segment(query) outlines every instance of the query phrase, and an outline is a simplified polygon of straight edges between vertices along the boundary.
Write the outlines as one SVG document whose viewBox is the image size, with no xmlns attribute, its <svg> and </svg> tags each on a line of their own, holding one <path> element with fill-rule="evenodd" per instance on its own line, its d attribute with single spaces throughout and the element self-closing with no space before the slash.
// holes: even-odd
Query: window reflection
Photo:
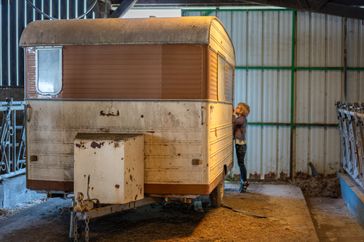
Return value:
<svg viewBox="0 0 364 242">
<path fill-rule="evenodd" d="M 53 95 L 57 94 L 61 91 L 62 85 L 62 72 L 61 57 L 62 51 L 61 53 L 61 48 L 42 48 L 37 50 L 37 90 L 40 94 Z"/>
</svg>

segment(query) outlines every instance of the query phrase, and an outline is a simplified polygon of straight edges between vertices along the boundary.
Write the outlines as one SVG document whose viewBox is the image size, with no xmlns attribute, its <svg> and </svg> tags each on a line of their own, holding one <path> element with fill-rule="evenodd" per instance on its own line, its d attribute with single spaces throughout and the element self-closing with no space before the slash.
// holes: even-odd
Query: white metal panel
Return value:
<svg viewBox="0 0 364 242">
<path fill-rule="evenodd" d="M 354 71 L 350 71 L 348 72 L 347 81 L 347 89 L 348 87 L 347 94 L 348 94 L 347 101 L 350 102 L 364 102 L 364 82 L 363 84 L 364 78 L 364 72 Z"/>
<path fill-rule="evenodd" d="M 247 102 L 250 106 L 250 111 L 249 120 L 252 122 L 260 122 L 262 119 L 262 100 L 264 88 L 262 85 L 262 71 L 248 71 L 247 84 L 247 88 L 248 92 L 247 95 Z"/>
<path fill-rule="evenodd" d="M 272 127 L 268 126 L 266 127 L 262 127 L 262 162 L 261 160 L 262 166 L 262 176 L 265 178 L 269 178 L 266 176 L 272 176 L 273 174 L 273 177 L 268 177 L 271 178 L 275 178 L 275 177 L 277 173 L 277 161 L 278 150 L 279 146 L 277 142 L 277 127 Z"/>
<path fill-rule="evenodd" d="M 343 35 L 342 17 L 338 17 L 315 13 L 302 12 L 298 12 L 297 16 L 297 66 L 317 66 L 321 67 L 330 66 L 342 66 L 342 55 L 343 51 L 342 47 Z"/>
<path fill-rule="evenodd" d="M 262 24 L 263 32 L 263 37 L 262 35 L 263 40 L 263 44 L 262 49 L 264 58 L 263 59 L 263 65 L 268 66 L 275 66 L 278 64 L 279 56 L 278 41 L 279 43 L 279 13 L 277 12 L 266 12 L 264 13 L 263 14 L 263 26 Z"/>
<path fill-rule="evenodd" d="M 325 37 L 326 32 L 325 27 L 325 14 L 311 13 L 311 17 L 310 26 L 311 30 L 310 47 L 310 65 L 313 66 L 326 66 L 325 59 L 326 48 L 325 43 Z"/>
<path fill-rule="evenodd" d="M 347 77 L 347 95 L 348 93 L 347 100 L 349 102 L 356 102 L 360 101 L 360 95 L 361 97 L 360 90 L 361 90 L 360 73 L 355 71 L 349 71 Z"/>
<path fill-rule="evenodd" d="M 310 84 L 310 72 L 302 71 L 298 71 L 296 77 L 296 90 L 297 88 L 296 95 L 296 121 L 301 123 L 305 123 L 309 122 L 310 118 L 310 95 L 311 91 Z"/>
<path fill-rule="evenodd" d="M 325 142 L 326 144 L 325 136 L 325 129 L 320 127 L 311 127 L 309 133 L 309 147 L 310 147 L 308 160 L 305 162 L 311 162 L 319 173 L 324 173 L 325 161 Z"/>
<path fill-rule="evenodd" d="M 203 12 L 197 11 L 183 11 L 183 16 L 202 16 L 201 12 L 202 13 Z"/>
<path fill-rule="evenodd" d="M 277 54 L 279 55 L 279 60 L 278 65 L 281 66 L 290 66 L 292 61 L 291 57 L 292 41 L 292 14 L 293 13 L 284 11 L 279 13 L 279 25 L 278 46 L 279 50 Z"/>
<path fill-rule="evenodd" d="M 263 100 L 263 107 L 262 120 L 260 121 L 267 122 L 290 122 L 290 71 L 263 71 L 263 87 L 262 85 L 263 96 L 261 97 Z"/>
<path fill-rule="evenodd" d="M 248 48 L 247 44 L 248 40 L 247 30 L 248 26 L 247 17 L 247 12 L 233 12 L 232 15 L 232 34 L 231 38 L 232 38 L 235 50 L 236 60 L 236 65 L 239 66 L 243 66 L 247 65 L 247 54 Z"/>
<path fill-rule="evenodd" d="M 247 64 L 251 66 L 259 66 L 263 64 L 263 49 L 262 51 L 263 25 L 262 19 L 263 13 L 261 12 L 249 12 L 248 15 L 248 30 L 246 34 L 248 35 L 248 42 L 247 49 L 248 55 Z"/>
<path fill-rule="evenodd" d="M 326 99 L 325 94 L 325 72 L 321 71 L 315 71 L 311 72 L 310 84 L 311 88 L 310 97 L 310 122 L 315 123 L 324 123 L 325 121 L 325 107 L 326 107 L 325 103 Z"/>
<path fill-rule="evenodd" d="M 334 174 L 339 170 L 340 166 L 340 161 L 341 157 L 340 150 L 341 149 L 340 142 L 339 129 L 337 128 L 327 128 L 326 133 L 326 145 L 325 149 L 326 153 L 326 157 L 324 171 L 325 174 Z"/>
<path fill-rule="evenodd" d="M 289 176 L 290 170 L 290 128 L 286 127 L 279 127 L 278 130 L 277 144 L 278 146 L 277 167 L 277 169 L 279 177 L 283 179 Z"/>
<path fill-rule="evenodd" d="M 264 71 L 263 74 L 263 84 L 262 88 L 263 90 L 263 94 L 261 98 L 263 99 L 263 104 L 262 121 L 265 122 L 275 122 L 277 121 L 279 112 L 278 107 L 278 103 L 279 99 L 277 99 L 279 90 L 278 87 L 278 76 L 279 72 L 277 71 Z"/>
<path fill-rule="evenodd" d="M 347 22 L 347 60 L 348 66 L 353 67 L 358 67 L 360 62 L 362 63 L 364 62 L 359 60 L 364 58 L 361 58 L 363 49 L 364 49 L 364 44 L 362 44 L 363 37 L 361 33 L 359 32 L 363 32 L 363 27 L 361 26 L 361 22 L 360 20 L 352 19 L 348 19 Z"/>
<path fill-rule="evenodd" d="M 234 92 L 235 92 L 234 99 L 234 103 L 235 107 L 239 102 L 247 102 L 248 89 L 247 84 L 247 72 L 242 70 L 236 70 L 235 73 L 235 88 Z"/>
<path fill-rule="evenodd" d="M 311 170 L 309 168 L 308 163 L 311 162 L 319 173 L 327 175 L 336 173 L 339 167 L 340 157 L 340 143 L 338 131 L 336 127 L 325 128 L 323 127 L 301 127 L 296 129 L 296 157 L 295 155 L 296 162 L 296 172 L 302 172 L 307 174 L 311 174 Z"/>
<path fill-rule="evenodd" d="M 337 119 L 335 103 L 338 101 L 342 100 L 342 73 L 339 71 L 331 71 L 326 73 L 326 99 L 327 97 L 326 106 L 326 122 L 329 123 L 337 123 Z"/>
<path fill-rule="evenodd" d="M 283 122 L 285 123 L 290 122 L 290 114 L 291 104 L 290 100 L 291 80 L 291 75 L 290 71 L 279 71 L 278 82 L 278 93 L 276 98 L 278 99 L 277 111 L 278 115 L 278 122 Z"/>
<path fill-rule="evenodd" d="M 295 153 L 295 158 L 296 172 L 301 172 L 306 173 L 308 172 L 308 168 L 307 164 L 310 158 L 309 154 L 310 150 L 309 145 L 310 144 L 309 139 L 309 128 L 296 128 L 296 134 Z"/>
<path fill-rule="evenodd" d="M 343 52 L 343 19 L 340 17 L 335 16 L 327 15 L 326 20 L 327 29 L 326 42 L 327 40 L 326 47 L 326 66 L 343 66 L 343 60 L 342 56 Z"/>
<path fill-rule="evenodd" d="M 279 121 L 284 122 L 289 122 L 290 101 L 289 103 L 290 95 L 290 71 L 247 71 L 239 70 L 236 71 L 235 100 L 235 105 L 239 102 L 247 102 L 251 108 L 251 112 L 249 118 L 250 122 L 275 122 Z"/>
<path fill-rule="evenodd" d="M 257 126 L 249 126 L 247 132 L 247 156 L 246 160 L 248 177 L 252 178 L 252 175 L 257 174 L 261 175 L 262 161 L 262 128 Z"/>
<path fill-rule="evenodd" d="M 297 71 L 297 94 L 296 111 L 297 115 L 296 118 L 297 122 L 308 123 L 306 122 L 317 123 L 326 123 L 329 116 L 333 123 L 335 118 L 335 99 L 337 102 L 340 98 L 341 88 L 340 72 L 330 73 L 322 71 Z M 328 93 L 328 89 L 333 92 Z"/>
<path fill-rule="evenodd" d="M 308 12 L 298 12 L 297 15 L 297 40 L 296 44 L 297 54 L 297 65 L 300 66 L 309 66 L 310 64 L 310 27 L 311 29 L 310 22 L 310 13 Z"/>
<path fill-rule="evenodd" d="M 364 72 L 362 71 L 358 73 L 359 77 L 359 80 L 361 80 L 360 83 L 361 83 L 359 91 L 359 100 L 360 102 L 364 102 L 364 82 L 363 84 L 364 80 Z"/>
<path fill-rule="evenodd" d="M 358 50 L 360 58 L 359 61 L 359 65 L 360 67 L 364 67 L 364 40 L 363 42 L 364 38 L 364 26 L 363 21 L 362 19 L 361 24 L 359 22 L 359 28 L 358 32 L 359 38 L 360 50 Z M 360 20 L 355 20 L 358 21 Z"/>
</svg>

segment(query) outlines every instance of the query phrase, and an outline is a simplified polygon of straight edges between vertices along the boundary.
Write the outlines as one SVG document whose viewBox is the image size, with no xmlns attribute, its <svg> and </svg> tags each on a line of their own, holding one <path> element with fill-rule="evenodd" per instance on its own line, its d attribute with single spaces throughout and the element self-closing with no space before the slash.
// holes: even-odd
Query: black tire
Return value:
<svg viewBox="0 0 364 242">
<path fill-rule="evenodd" d="M 210 197 L 211 207 L 216 208 L 217 208 L 221 207 L 224 194 L 224 181 L 221 181 L 216 187 L 210 194 Z"/>
</svg>

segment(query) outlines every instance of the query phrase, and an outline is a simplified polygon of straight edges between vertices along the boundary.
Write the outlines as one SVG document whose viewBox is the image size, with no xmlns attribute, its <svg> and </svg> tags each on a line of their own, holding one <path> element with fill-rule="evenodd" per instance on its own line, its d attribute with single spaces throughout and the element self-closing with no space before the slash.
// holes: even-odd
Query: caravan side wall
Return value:
<svg viewBox="0 0 364 242">
<path fill-rule="evenodd" d="M 50 190 L 73 191 L 73 142 L 77 133 L 145 133 L 145 192 L 159 194 L 209 194 L 223 177 L 224 167 L 230 167 L 232 163 L 232 128 L 231 124 L 232 106 L 230 102 L 216 102 L 219 87 L 218 75 L 233 77 L 230 68 L 218 69 L 219 61 L 216 53 L 204 45 L 113 45 L 108 46 L 63 46 L 63 91 L 55 98 L 38 95 L 35 86 L 36 60 L 33 48 L 26 48 L 27 81 L 26 92 L 29 106 L 27 127 L 28 187 L 37 190 Z M 233 86 L 223 83 L 225 96 L 231 95 Z"/>
</svg>

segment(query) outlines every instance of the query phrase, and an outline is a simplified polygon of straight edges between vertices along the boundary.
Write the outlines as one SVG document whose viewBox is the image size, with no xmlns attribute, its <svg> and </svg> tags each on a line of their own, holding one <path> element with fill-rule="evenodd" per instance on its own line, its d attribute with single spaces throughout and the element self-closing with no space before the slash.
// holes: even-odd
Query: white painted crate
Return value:
<svg viewBox="0 0 364 242">
<path fill-rule="evenodd" d="M 126 134 L 78 134 L 74 142 L 74 193 L 76 197 L 79 192 L 82 192 L 85 198 L 96 199 L 102 204 L 123 204 L 139 200 L 144 198 L 144 139 L 143 135 Z"/>
</svg>

